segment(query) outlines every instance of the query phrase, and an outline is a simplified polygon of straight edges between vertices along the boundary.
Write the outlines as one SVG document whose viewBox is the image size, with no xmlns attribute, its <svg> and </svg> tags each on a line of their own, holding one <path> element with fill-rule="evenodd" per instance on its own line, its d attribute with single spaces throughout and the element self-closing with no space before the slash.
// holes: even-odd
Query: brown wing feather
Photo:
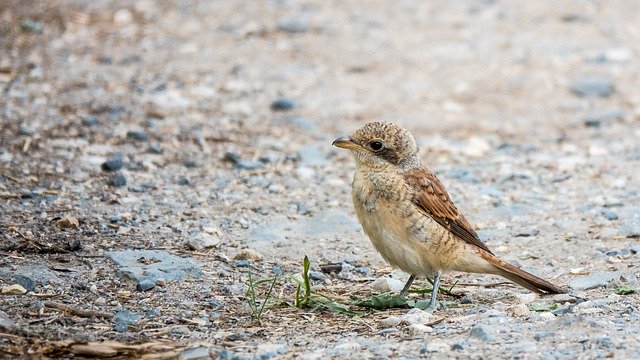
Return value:
<svg viewBox="0 0 640 360">
<path fill-rule="evenodd" d="M 423 168 L 411 170 L 403 174 L 408 185 L 414 188 L 414 196 L 412 200 L 418 207 L 429 215 L 441 225 L 448 229 L 460 238 L 469 243 L 475 245 L 488 252 L 492 253 L 485 244 L 481 241 L 473 228 L 464 216 L 460 213 L 451 199 L 443 185 L 433 172 Z"/>
</svg>

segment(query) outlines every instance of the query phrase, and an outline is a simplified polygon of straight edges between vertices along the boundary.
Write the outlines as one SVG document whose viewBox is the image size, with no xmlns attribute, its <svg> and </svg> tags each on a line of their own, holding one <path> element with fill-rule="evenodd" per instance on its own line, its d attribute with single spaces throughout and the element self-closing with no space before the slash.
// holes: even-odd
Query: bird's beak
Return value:
<svg viewBox="0 0 640 360">
<path fill-rule="evenodd" d="M 363 150 L 364 148 L 360 145 L 353 142 L 349 136 L 342 136 L 333 141 L 332 145 L 337 147 L 346 149 L 351 150 Z"/>
</svg>

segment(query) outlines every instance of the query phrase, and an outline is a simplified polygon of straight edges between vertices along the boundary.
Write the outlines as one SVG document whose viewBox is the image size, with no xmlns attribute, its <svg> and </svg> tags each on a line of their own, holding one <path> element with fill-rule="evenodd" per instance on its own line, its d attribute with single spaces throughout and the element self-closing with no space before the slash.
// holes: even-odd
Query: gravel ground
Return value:
<svg viewBox="0 0 640 360">
<path fill-rule="evenodd" d="M 315 358 L 640 358 L 639 308 L 640 268 L 640 91 L 640 6 L 623 1 L 595 2 L 441 1 L 180 1 L 122 0 L 109 2 L 8 0 L 0 3 L 0 290 L 0 355 L 66 357 L 85 354 L 136 356 L 164 353 L 187 359 L 210 356 L 222 359 Z M 354 218 L 348 185 L 355 165 L 349 155 L 330 147 L 331 140 L 376 119 L 401 123 L 415 134 L 425 161 L 436 171 L 485 242 L 498 255 L 572 290 L 570 295 L 539 297 L 495 277 L 452 273 L 442 278 L 451 295 L 442 295 L 442 307 L 432 313 L 406 309 L 371 310 L 353 305 L 353 298 L 363 299 L 395 287 L 408 276 L 390 269 L 371 246 Z M 335 307 L 296 308 L 294 277 L 300 277 L 304 255 L 310 257 L 312 289 L 359 313 L 352 317 Z M 271 293 L 268 282 L 257 284 L 257 300 L 250 295 L 255 280 L 276 278 Z M 269 296 L 259 320 L 250 306 Z M 429 288 L 424 278 L 414 288 Z M 413 301 L 427 295 L 411 294 Z"/>
</svg>

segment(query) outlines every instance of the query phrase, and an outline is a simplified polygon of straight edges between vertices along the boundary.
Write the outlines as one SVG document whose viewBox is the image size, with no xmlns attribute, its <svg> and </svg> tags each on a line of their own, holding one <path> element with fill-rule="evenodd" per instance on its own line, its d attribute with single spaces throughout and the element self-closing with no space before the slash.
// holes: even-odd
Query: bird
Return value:
<svg viewBox="0 0 640 360">
<path fill-rule="evenodd" d="M 357 219 L 375 248 L 392 267 L 400 269 L 410 275 L 399 296 L 405 297 L 417 275 L 432 278 L 433 289 L 427 308 L 434 310 L 437 306 L 437 295 L 442 271 L 454 271 L 500 275 L 536 293 L 547 294 L 566 293 L 566 290 L 519 268 L 499 258 L 485 245 L 464 215 L 459 211 L 439 178 L 422 162 L 414 136 L 407 130 L 396 124 L 388 122 L 369 122 L 348 136 L 343 136 L 333 141 L 332 145 L 350 151 L 355 159 L 356 167 L 351 186 L 352 198 Z"/>
</svg>

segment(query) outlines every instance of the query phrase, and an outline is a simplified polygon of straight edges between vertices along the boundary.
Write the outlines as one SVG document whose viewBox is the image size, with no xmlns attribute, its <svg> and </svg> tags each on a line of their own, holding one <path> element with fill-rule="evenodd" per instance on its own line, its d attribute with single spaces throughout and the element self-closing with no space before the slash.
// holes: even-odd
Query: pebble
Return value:
<svg viewBox="0 0 640 360">
<path fill-rule="evenodd" d="M 24 18 L 20 20 L 20 29 L 25 32 L 38 34 L 42 33 L 44 29 L 44 25 L 40 22 L 35 21 L 27 18 Z"/>
<path fill-rule="evenodd" d="M 127 325 L 134 324 L 140 321 L 142 317 L 138 314 L 134 312 L 127 309 L 122 309 L 118 311 L 117 311 L 113 318 L 113 321 L 118 324 L 123 324 Z"/>
<path fill-rule="evenodd" d="M 428 333 L 432 333 L 433 332 L 433 328 L 429 326 L 427 326 L 423 324 L 412 324 L 408 326 L 407 326 L 405 330 L 412 336 L 420 336 Z"/>
<path fill-rule="evenodd" d="M 271 110 L 276 111 L 286 111 L 291 110 L 295 107 L 295 103 L 291 100 L 287 98 L 279 98 L 277 99 L 271 103 Z"/>
<path fill-rule="evenodd" d="M 251 160 L 242 159 L 239 154 L 232 152 L 226 152 L 222 160 L 230 162 L 234 164 L 236 168 L 244 170 L 255 170 L 264 166 L 263 162 Z"/>
<path fill-rule="evenodd" d="M 259 261 L 263 258 L 262 254 L 254 250 L 250 249 L 243 249 L 232 258 L 235 260 L 244 260 Z"/>
<path fill-rule="evenodd" d="M 340 344 L 335 346 L 334 349 L 338 351 L 345 352 L 349 351 L 350 352 L 354 352 L 360 350 L 362 347 L 362 345 L 356 342 L 348 342 L 346 343 Z"/>
<path fill-rule="evenodd" d="M 620 226 L 618 230 L 618 235 L 628 238 L 636 238 L 640 237 L 640 207 L 634 207 L 626 210 L 620 217 Z"/>
<path fill-rule="evenodd" d="M 89 127 L 92 127 L 98 124 L 98 122 L 97 117 L 93 116 L 86 116 L 81 119 L 82 125 Z"/>
<path fill-rule="evenodd" d="M 195 346 L 197 347 L 192 347 L 181 351 L 178 355 L 177 360 L 197 360 L 208 359 L 212 358 L 210 348 L 206 346 Z"/>
<path fill-rule="evenodd" d="M 569 294 L 556 294 L 552 296 L 551 295 L 550 302 L 557 303 L 565 303 L 567 302 L 572 303 L 576 301 L 575 297 Z"/>
<path fill-rule="evenodd" d="M 278 22 L 277 27 L 277 31 L 284 32 L 290 34 L 300 34 L 305 33 L 309 31 L 309 25 L 307 22 L 297 18 L 292 19 L 285 19 Z"/>
<path fill-rule="evenodd" d="M 370 284 L 370 286 L 373 290 L 381 293 L 390 292 L 397 292 L 401 291 L 404 287 L 404 283 L 402 281 L 386 277 L 380 277 Z"/>
<path fill-rule="evenodd" d="M 359 273 L 366 277 L 370 277 L 372 275 L 372 271 L 370 268 L 366 267 L 356 267 L 355 270 L 355 272 Z"/>
<path fill-rule="evenodd" d="M 18 275 L 14 277 L 14 282 L 19 285 L 20 285 L 26 289 L 28 291 L 34 291 L 35 289 L 36 284 L 34 280 L 29 277 L 22 275 Z"/>
<path fill-rule="evenodd" d="M 127 181 L 125 175 L 121 172 L 116 172 L 116 173 L 112 175 L 109 181 L 110 184 L 115 187 L 122 187 L 126 185 Z"/>
<path fill-rule="evenodd" d="M 234 267 L 242 268 L 246 268 L 250 266 L 250 261 L 246 260 L 236 260 L 234 263 Z"/>
<path fill-rule="evenodd" d="M 122 169 L 123 165 L 123 159 L 119 157 L 115 157 L 117 158 L 113 158 L 109 159 L 103 163 L 102 164 L 101 166 L 102 170 L 107 171 L 116 171 Z"/>
<path fill-rule="evenodd" d="M 19 330 L 19 327 L 4 311 L 0 310 L 0 330 L 10 332 L 14 332 Z"/>
<path fill-rule="evenodd" d="M 188 178 L 184 176 L 180 176 L 178 179 L 177 184 L 181 186 L 186 186 L 190 185 L 190 182 Z"/>
<path fill-rule="evenodd" d="M 227 285 L 223 287 L 223 291 L 226 295 L 235 296 L 245 294 L 247 290 L 247 286 L 244 284 L 236 284 L 232 285 Z"/>
<path fill-rule="evenodd" d="M 571 304 L 568 305 L 562 306 L 561 306 L 551 312 L 556 316 L 565 315 L 573 312 L 575 305 Z"/>
<path fill-rule="evenodd" d="M 187 257 L 182 257 L 174 255 L 162 250 L 124 250 L 122 251 L 111 251 L 107 252 L 107 256 L 118 265 L 117 276 L 127 278 L 139 282 L 145 279 L 157 279 L 162 278 L 168 280 L 174 280 L 181 281 L 188 277 L 196 279 L 202 277 L 202 271 L 195 261 Z M 140 259 L 147 260 L 141 263 Z"/>
<path fill-rule="evenodd" d="M 77 218 L 67 215 L 56 221 L 56 223 L 55 223 L 57 227 L 62 229 L 71 228 L 78 228 L 79 226 L 79 221 Z"/>
<path fill-rule="evenodd" d="M 152 154 L 163 154 L 163 150 L 161 146 L 158 144 L 151 144 L 147 150 L 147 152 L 151 153 Z"/>
<path fill-rule="evenodd" d="M 395 316 L 390 316 L 380 321 L 380 325 L 384 328 L 390 328 L 398 326 L 402 321 L 403 320 L 399 317 Z"/>
<path fill-rule="evenodd" d="M 185 244 L 189 249 L 197 251 L 201 251 L 205 249 L 212 248 L 217 246 L 222 242 L 218 236 L 202 233 L 190 238 L 186 240 Z"/>
<path fill-rule="evenodd" d="M 614 211 L 609 209 L 604 209 L 602 212 L 603 217 L 607 219 L 608 220 L 618 220 L 619 218 L 618 214 Z"/>
<path fill-rule="evenodd" d="M 0 293 L 3 295 L 22 295 L 27 293 L 27 290 L 22 286 L 18 284 L 11 284 L 13 285 L 2 286 L 4 287 L 0 288 Z"/>
<path fill-rule="evenodd" d="M 401 318 L 401 322 L 409 325 L 416 324 L 425 324 L 430 323 L 433 319 L 433 314 L 427 311 L 418 309 L 417 308 L 413 308 L 403 315 Z"/>
<path fill-rule="evenodd" d="M 508 309 L 507 312 L 511 314 L 512 316 L 517 317 L 524 317 L 529 316 L 530 311 L 527 305 L 522 303 L 513 306 Z"/>
<path fill-rule="evenodd" d="M 484 341 L 493 341 L 495 338 L 495 328 L 492 326 L 484 324 L 476 324 L 471 327 L 470 334 L 472 336 Z"/>
<path fill-rule="evenodd" d="M 152 289 L 155 288 L 156 284 L 156 282 L 152 280 L 146 279 L 139 282 L 138 281 L 137 287 L 136 287 L 138 291 L 147 291 Z"/>
<path fill-rule="evenodd" d="M 319 281 L 324 281 L 327 279 L 326 275 L 321 272 L 314 271 L 311 271 L 310 273 L 309 271 L 309 275 L 312 280 Z"/>
<path fill-rule="evenodd" d="M 613 80 L 607 76 L 586 76 L 577 80 L 570 85 L 570 91 L 575 95 L 582 97 L 607 97 L 614 93 L 614 89 Z"/>
<path fill-rule="evenodd" d="M 527 237 L 536 236 L 538 233 L 539 235 L 539 230 L 537 228 L 533 227 L 528 227 L 530 228 L 522 229 L 516 232 L 515 237 Z"/>
<path fill-rule="evenodd" d="M 573 280 L 569 283 L 569 287 L 575 290 L 588 290 L 597 288 L 601 287 L 605 287 L 611 282 L 619 280 L 621 276 L 621 272 L 611 271 L 599 271 L 587 276 L 577 278 Z"/>
<path fill-rule="evenodd" d="M 127 138 L 139 141 L 147 141 L 149 138 L 148 134 L 144 131 L 138 130 L 131 130 L 126 133 Z"/>
<path fill-rule="evenodd" d="M 175 334 L 188 334 L 189 332 L 189 330 L 187 326 L 180 326 L 178 327 L 172 328 L 170 331 L 170 333 Z"/>
</svg>

